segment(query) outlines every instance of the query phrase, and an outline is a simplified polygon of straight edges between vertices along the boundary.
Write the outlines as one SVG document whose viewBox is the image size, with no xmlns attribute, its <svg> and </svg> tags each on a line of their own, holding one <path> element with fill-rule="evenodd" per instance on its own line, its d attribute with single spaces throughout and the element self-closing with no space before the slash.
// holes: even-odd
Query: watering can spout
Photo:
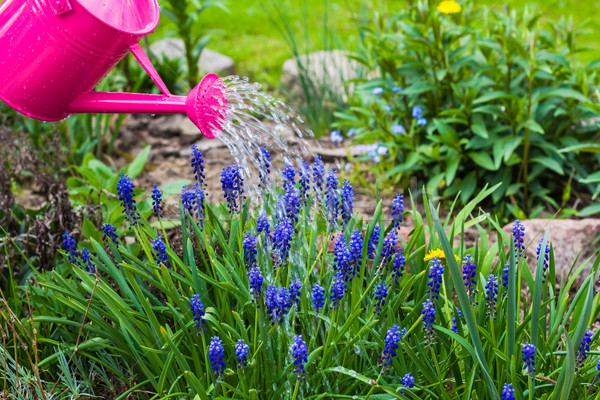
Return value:
<svg viewBox="0 0 600 400">
<path fill-rule="evenodd" d="M 183 96 L 160 94 L 149 94 L 102 92 L 89 91 L 78 98 L 68 106 L 67 113 L 137 113 L 160 114 L 186 114 L 207 138 L 215 138 L 224 126 L 226 118 L 227 100 L 225 95 L 223 82 L 216 74 L 208 74 L 202 80 L 187 96 Z"/>
</svg>

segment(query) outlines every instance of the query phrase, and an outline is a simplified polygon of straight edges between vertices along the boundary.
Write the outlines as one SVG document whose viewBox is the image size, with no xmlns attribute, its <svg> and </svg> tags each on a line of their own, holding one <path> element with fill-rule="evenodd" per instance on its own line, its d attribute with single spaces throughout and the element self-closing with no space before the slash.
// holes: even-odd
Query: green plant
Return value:
<svg viewBox="0 0 600 400">
<path fill-rule="evenodd" d="M 240 204 L 232 169 L 223 172 L 229 206 L 195 202 L 195 209 L 186 195 L 181 205 L 181 230 L 176 241 L 168 240 L 141 215 L 139 221 L 114 242 L 94 234 L 78 249 L 89 248 L 94 255 L 86 262 L 73 247 L 65 248 L 69 257 L 52 272 L 36 274 L 36 285 L 30 285 L 35 324 L 54 327 L 51 343 L 67 355 L 77 348 L 77 356 L 90 358 L 107 370 L 115 370 L 114 361 L 133 373 L 131 377 L 120 375 L 133 389 L 142 388 L 152 397 L 238 398 L 242 399 L 332 397 L 439 399 L 497 399 L 504 383 L 512 383 L 517 400 L 528 398 L 576 399 L 597 397 L 599 388 L 590 385 L 596 376 L 596 353 L 576 354 L 585 332 L 600 313 L 600 295 L 593 292 L 600 257 L 579 289 L 572 287 L 587 262 L 573 266 L 574 271 L 557 293 L 553 252 L 549 246 L 548 266 L 540 256 L 533 274 L 521 252 L 488 213 L 472 214 L 480 202 L 500 187 L 486 188 L 442 224 L 426 195 L 424 216 L 416 211 L 415 199 L 409 198 L 414 227 L 407 241 L 395 237 L 395 228 L 401 221 L 402 203 L 397 200 L 392 223 L 386 224 L 380 201 L 369 225 L 352 213 L 348 183 L 338 192 L 333 171 L 326 176 L 326 196 L 317 186 L 310 190 L 305 206 L 293 193 L 303 193 L 305 181 L 295 182 L 289 170 L 284 174 L 285 195 L 266 192 L 263 205 L 252 211 L 250 201 Z M 298 341 L 293 336 L 301 334 L 307 348 L 306 372 L 298 373 L 290 347 Z M 211 366 L 210 337 L 223 339 L 225 370 Z M 535 346 L 536 374 L 524 374 L 521 347 L 524 342 Z M 472 259 L 474 285 L 466 286 L 456 260 L 465 260 Z M 236 359 L 234 346 L 241 339 L 250 347 L 246 366 Z M 265 278 L 259 295 L 249 285 L 256 267 Z M 473 247 L 467 247 L 463 234 L 467 228 L 476 228 L 480 238 Z M 316 283 L 324 287 L 326 300 L 315 309 L 313 291 Z M 434 305 L 433 323 L 424 325 L 423 310 L 426 303 Z M 40 369 L 49 369 L 58 359 L 53 353 L 38 361 Z M 273 237 L 258 230 L 258 219 L 266 220 L 272 223 Z M 498 295 L 492 303 L 486 286 L 497 277 Z M 415 379 L 415 387 L 400 383 L 401 377 L 410 372 Z M 135 213 L 135 198 L 127 199 L 127 214 Z M 383 303 L 375 298 L 385 284 L 387 293 Z M 598 342 L 598 332 L 589 338 L 593 348 Z M 289 253 L 284 253 L 284 240 L 291 240 Z M 390 328 L 403 337 L 389 338 Z M 491 230 L 496 242 L 491 242 L 485 230 Z M 547 231 L 541 249 L 549 242 Z M 400 250 L 389 244 L 397 240 Z M 300 284 L 300 293 L 290 297 Z M 458 236 L 455 247 L 449 242 Z M 333 254 L 329 242 L 336 243 Z"/>
<path fill-rule="evenodd" d="M 462 2 L 462 12 L 448 16 L 435 8 L 437 2 L 420 0 L 395 15 L 387 18 L 381 15 L 370 25 L 362 28 L 363 48 L 354 57 L 380 76 L 358 85 L 349 112 L 338 113 L 337 127 L 357 128 L 356 141 L 363 143 L 378 143 L 390 150 L 376 168 L 389 182 L 406 186 L 410 177 L 416 177 L 419 183 L 449 199 L 459 193 L 463 204 L 485 183 L 502 183 L 490 200 L 504 216 L 511 213 L 520 218 L 537 214 L 547 206 L 557 209 L 568 204 L 574 193 L 598 194 L 599 188 L 596 175 L 600 159 L 597 154 L 568 151 L 587 146 L 598 138 L 598 128 L 594 118 L 598 118 L 598 62 L 582 67 L 572 60 L 578 52 L 577 37 L 582 28 L 565 19 L 542 25 L 538 15 L 526 7 L 523 11 L 495 12 L 470 1 Z"/>
<path fill-rule="evenodd" d="M 327 0 L 323 0 L 323 9 L 320 44 L 320 53 L 310 55 L 316 46 L 309 39 L 313 32 L 309 32 L 308 11 L 308 1 L 304 0 L 302 6 L 302 17 L 301 24 L 303 32 L 297 34 L 295 26 L 299 23 L 289 16 L 298 17 L 289 9 L 298 5 L 289 5 L 284 2 L 271 2 L 269 6 L 263 6 L 272 23 L 283 38 L 294 58 L 295 66 L 297 70 L 298 82 L 287 82 L 300 87 L 281 87 L 287 98 L 306 120 L 309 127 L 316 132 L 317 137 L 325 134 L 334 121 L 334 112 L 344 110 L 348 93 L 343 87 L 343 81 L 360 74 L 362 69 L 345 60 L 345 52 L 333 53 L 333 50 L 345 48 L 337 36 L 332 26 L 331 6 Z"/>
<path fill-rule="evenodd" d="M 190 88 L 193 88 L 199 81 L 199 73 L 197 63 L 201 53 L 212 37 L 212 32 L 207 32 L 200 28 L 199 19 L 200 15 L 206 10 L 215 7 L 227 12 L 226 2 L 221 0 L 166 0 L 160 12 L 171 20 L 175 26 L 176 35 L 183 40 L 185 52 L 185 58 L 187 66 L 187 77 Z"/>
</svg>

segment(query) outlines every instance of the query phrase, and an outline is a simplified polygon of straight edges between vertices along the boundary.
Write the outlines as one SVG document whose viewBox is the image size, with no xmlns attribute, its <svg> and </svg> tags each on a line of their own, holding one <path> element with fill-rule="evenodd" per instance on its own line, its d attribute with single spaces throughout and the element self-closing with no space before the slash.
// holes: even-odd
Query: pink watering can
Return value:
<svg viewBox="0 0 600 400">
<path fill-rule="evenodd" d="M 222 130 L 226 119 L 227 103 L 224 85 L 217 75 L 209 74 L 186 96 L 172 95 L 138 43 L 141 37 L 153 31 L 158 24 L 160 12 L 157 0 L 5 0 L 0 6 L 0 99 L 13 108 L 29 117 L 47 121 L 61 120 L 73 113 L 119 113 L 186 114 L 205 136 L 213 138 Z M 159 95 L 149 94 L 96 92 L 92 90 L 120 60 L 124 58 L 130 50 L 163 93 Z"/>
</svg>

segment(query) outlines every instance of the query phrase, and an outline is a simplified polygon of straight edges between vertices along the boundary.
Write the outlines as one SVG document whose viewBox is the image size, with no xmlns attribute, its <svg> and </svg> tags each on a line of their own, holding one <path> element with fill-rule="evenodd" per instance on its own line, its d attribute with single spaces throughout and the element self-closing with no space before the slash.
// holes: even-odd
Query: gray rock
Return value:
<svg viewBox="0 0 600 400">
<path fill-rule="evenodd" d="M 158 137 L 167 137 L 176 136 L 180 135 L 180 125 L 184 119 L 188 117 L 177 114 L 173 115 L 167 115 L 152 119 L 148 125 L 148 130 L 151 135 Z"/>
<path fill-rule="evenodd" d="M 227 56 L 206 48 L 201 53 L 198 63 L 198 66 L 201 73 L 215 73 L 221 76 L 231 75 L 235 74 L 235 64 L 233 59 Z"/>
<path fill-rule="evenodd" d="M 183 40 L 174 38 L 165 38 L 158 41 L 154 42 L 150 45 L 150 52 L 156 57 L 160 59 L 165 58 L 170 60 L 178 58 L 185 58 L 185 48 Z"/>
<path fill-rule="evenodd" d="M 231 75 L 235 73 L 235 64 L 233 59 L 227 56 L 212 50 L 205 48 L 201 54 L 197 64 L 201 73 L 216 73 L 220 75 Z M 151 53 L 160 59 L 165 58 L 170 59 L 185 58 L 185 47 L 182 39 L 170 38 L 165 38 L 153 43 L 150 47 Z"/>
<path fill-rule="evenodd" d="M 281 80 L 283 85 L 297 95 L 303 95 L 302 88 L 302 75 L 308 78 L 312 84 L 322 96 L 326 100 L 342 99 L 346 101 L 346 94 L 344 84 L 345 81 L 366 76 L 368 72 L 365 67 L 356 61 L 348 58 L 349 52 L 341 50 L 334 50 L 330 51 L 320 51 L 286 60 L 283 66 Z"/>
<path fill-rule="evenodd" d="M 555 268 L 557 281 L 565 278 L 569 272 L 574 261 L 579 256 L 574 270 L 578 268 L 588 257 L 592 256 L 596 248 L 593 242 L 600 233 L 600 219 L 588 218 L 587 219 L 577 220 L 568 219 L 562 220 L 534 219 L 522 221 L 525 228 L 524 243 L 527 247 L 525 253 L 528 259 L 527 263 L 532 272 L 536 269 L 537 249 L 540 240 L 544 235 L 548 225 L 550 225 L 549 238 L 554 250 Z M 584 268 L 575 283 L 580 285 L 588 275 L 593 264 L 593 258 Z M 508 235 L 512 235 L 512 223 L 502 228 Z"/>
</svg>

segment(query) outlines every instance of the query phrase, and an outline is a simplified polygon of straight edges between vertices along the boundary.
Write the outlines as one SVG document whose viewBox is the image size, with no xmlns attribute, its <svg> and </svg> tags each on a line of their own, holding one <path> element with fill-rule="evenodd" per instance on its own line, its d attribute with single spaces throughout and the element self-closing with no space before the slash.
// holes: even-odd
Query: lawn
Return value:
<svg viewBox="0 0 600 400">
<path fill-rule="evenodd" d="M 361 0 L 328 1 L 324 0 L 288 0 L 277 2 L 273 1 L 239 0 L 228 3 L 229 14 L 216 8 L 205 12 L 201 17 L 202 26 L 206 29 L 215 31 L 215 35 L 208 47 L 230 56 L 235 60 L 238 72 L 266 84 L 275 86 L 279 79 L 283 62 L 293 54 L 274 23 L 274 18 L 281 27 L 287 25 L 294 33 L 302 50 L 307 42 L 310 50 L 341 47 L 352 50 L 358 44 L 357 21 L 368 15 Z M 494 0 L 482 0 L 493 9 L 501 12 L 507 3 L 512 7 L 536 7 L 546 20 L 572 16 L 576 23 L 589 19 L 588 33 L 582 36 L 582 43 L 597 50 L 583 53 L 579 56 L 582 61 L 589 61 L 600 57 L 599 47 L 596 40 L 600 33 L 600 25 L 597 18 L 600 14 L 595 2 L 577 2 L 577 7 L 573 7 L 574 2 L 565 0 L 535 1 L 524 2 L 517 0 L 502 1 Z M 407 0 L 398 0 L 382 3 L 381 7 L 386 14 L 398 11 L 407 4 Z M 160 26 L 151 41 L 167 33 L 172 27 L 166 18 L 163 18 Z M 324 40 L 325 23 L 328 31 L 333 32 L 334 42 Z M 280 10 L 284 18 L 278 18 L 276 10 Z M 308 26 L 308 41 L 305 37 L 305 26 Z M 474 21 L 475 25 L 483 21 Z"/>
</svg>

